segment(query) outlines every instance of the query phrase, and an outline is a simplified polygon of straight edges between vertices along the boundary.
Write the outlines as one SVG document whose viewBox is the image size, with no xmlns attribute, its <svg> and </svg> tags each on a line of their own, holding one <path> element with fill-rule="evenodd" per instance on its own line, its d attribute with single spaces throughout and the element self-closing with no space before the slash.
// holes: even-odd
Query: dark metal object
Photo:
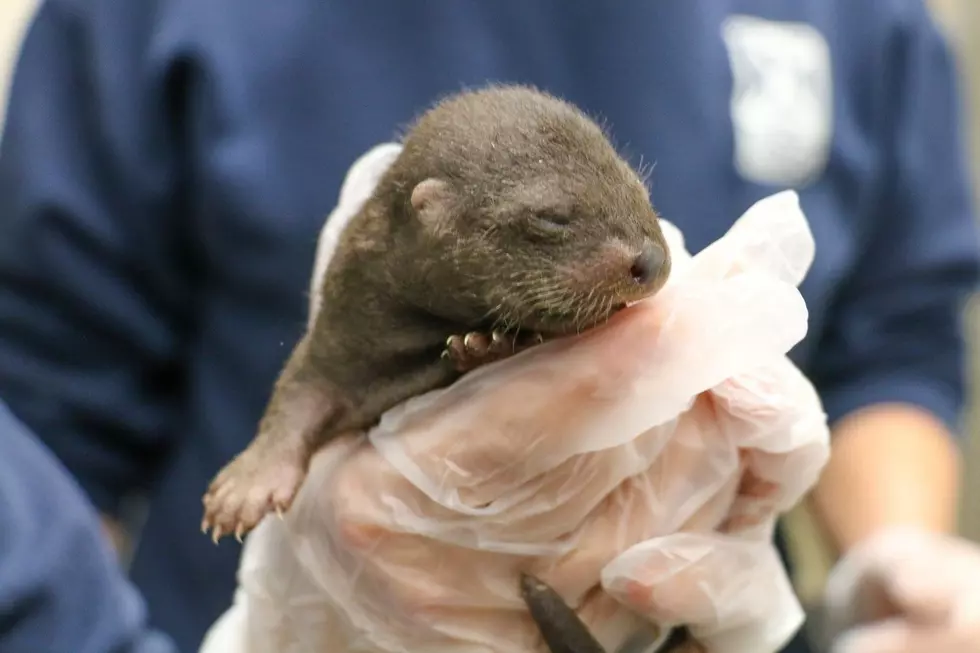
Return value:
<svg viewBox="0 0 980 653">
<path fill-rule="evenodd" d="M 529 574 L 521 574 L 521 590 L 522 596 L 551 653 L 607 653 L 574 611 L 565 602 L 554 589 L 539 579 Z M 665 641 L 654 650 L 645 649 L 640 642 L 631 642 L 630 653 L 650 653 L 677 653 L 702 650 L 692 639 L 686 628 L 678 628 L 673 630 Z"/>
</svg>

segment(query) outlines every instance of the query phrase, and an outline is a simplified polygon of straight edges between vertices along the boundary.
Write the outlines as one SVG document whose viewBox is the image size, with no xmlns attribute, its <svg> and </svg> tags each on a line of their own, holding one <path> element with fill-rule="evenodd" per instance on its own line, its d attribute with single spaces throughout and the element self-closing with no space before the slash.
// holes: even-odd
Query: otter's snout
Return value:
<svg viewBox="0 0 980 653">
<path fill-rule="evenodd" d="M 667 261 L 667 254 L 662 246 L 649 241 L 642 249 L 638 256 L 634 260 L 630 269 L 630 273 L 634 281 L 640 285 L 646 285 L 660 276 Z"/>
</svg>

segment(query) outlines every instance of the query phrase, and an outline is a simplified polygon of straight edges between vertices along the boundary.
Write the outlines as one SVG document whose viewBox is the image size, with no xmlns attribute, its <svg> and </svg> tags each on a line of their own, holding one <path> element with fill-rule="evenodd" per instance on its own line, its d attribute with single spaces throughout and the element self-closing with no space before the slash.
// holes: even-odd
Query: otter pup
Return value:
<svg viewBox="0 0 980 653">
<path fill-rule="evenodd" d="M 514 353 L 545 338 L 574 334 L 603 322 L 627 304 L 653 294 L 664 285 L 671 267 L 668 249 L 647 190 L 637 173 L 619 156 L 599 126 L 570 103 L 526 86 L 493 86 L 444 98 L 420 117 L 403 138 L 403 148 L 360 211 L 345 228 L 323 278 L 320 312 L 283 367 L 253 442 L 214 477 L 204 497 L 203 531 L 213 527 L 213 541 L 231 532 L 240 540 L 269 510 L 287 511 L 306 473 L 312 455 L 337 435 L 373 426 L 384 411 L 412 397 L 448 385 L 468 370 Z"/>
</svg>

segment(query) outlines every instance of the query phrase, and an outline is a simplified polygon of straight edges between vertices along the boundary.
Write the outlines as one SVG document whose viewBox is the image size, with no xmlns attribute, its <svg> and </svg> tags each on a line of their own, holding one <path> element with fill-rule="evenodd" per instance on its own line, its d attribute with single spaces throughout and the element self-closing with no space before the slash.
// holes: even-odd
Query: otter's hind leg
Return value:
<svg viewBox="0 0 980 653">
<path fill-rule="evenodd" d="M 202 524 L 203 533 L 213 528 L 212 538 L 216 543 L 222 535 L 233 533 L 239 541 L 272 509 L 282 513 L 288 509 L 306 475 L 311 456 L 335 434 L 329 427 L 348 413 L 348 401 L 318 373 L 307 355 L 308 337 L 304 337 L 294 349 L 277 382 L 255 437 L 248 447 L 222 469 L 210 484 L 203 498 L 205 512 Z"/>
</svg>

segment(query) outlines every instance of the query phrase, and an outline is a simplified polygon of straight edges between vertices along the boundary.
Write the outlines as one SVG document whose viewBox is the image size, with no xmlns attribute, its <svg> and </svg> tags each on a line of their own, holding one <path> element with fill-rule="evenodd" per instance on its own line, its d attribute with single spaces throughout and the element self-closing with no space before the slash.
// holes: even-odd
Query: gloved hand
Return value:
<svg viewBox="0 0 980 653">
<path fill-rule="evenodd" d="M 671 279 L 655 299 L 634 306 L 592 332 L 543 344 L 515 357 L 471 372 L 453 386 L 419 397 L 389 411 L 371 433 L 337 441 L 314 457 L 309 475 L 284 520 L 264 519 L 244 545 L 235 605 L 214 627 L 202 652 L 331 651 L 530 651 L 540 646 L 538 633 L 518 595 L 518 573 L 528 571 L 556 588 L 610 651 L 650 624 L 687 624 L 712 653 L 775 652 L 801 625 L 802 613 L 770 540 L 774 519 L 812 486 L 830 451 L 826 420 L 812 387 L 783 354 L 806 333 L 806 309 L 796 288 L 812 258 L 813 243 L 794 194 L 785 193 L 758 204 L 722 239 L 692 259 L 677 228 L 664 225 L 674 262 Z M 310 314 L 318 310 L 316 288 L 342 223 L 355 213 L 399 148 L 390 144 L 371 151 L 353 165 L 320 240 Z"/>
<path fill-rule="evenodd" d="M 895 528 L 873 536 L 848 553 L 833 570 L 828 581 L 827 596 L 828 627 L 835 636 L 833 653 L 974 653 L 980 650 L 980 546 L 960 538 L 929 533 L 907 528 Z"/>
</svg>

